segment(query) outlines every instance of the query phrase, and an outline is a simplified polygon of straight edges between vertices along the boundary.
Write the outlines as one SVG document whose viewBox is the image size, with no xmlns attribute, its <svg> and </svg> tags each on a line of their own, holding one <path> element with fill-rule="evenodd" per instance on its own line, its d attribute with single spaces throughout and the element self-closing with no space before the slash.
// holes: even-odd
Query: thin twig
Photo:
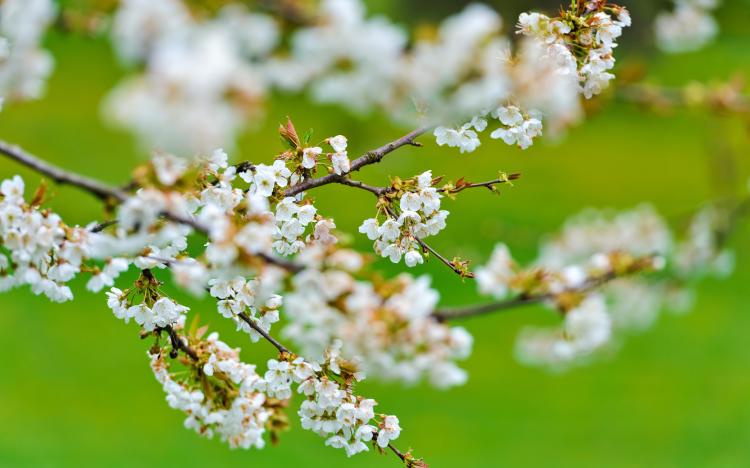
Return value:
<svg viewBox="0 0 750 468">
<path fill-rule="evenodd" d="M 450 268 L 457 274 L 463 277 L 467 277 L 472 278 L 474 274 L 464 272 L 459 268 L 452 262 L 443 256 L 433 248 L 422 240 L 420 237 L 414 236 L 417 241 L 424 250 L 429 252 Z"/>
<path fill-rule="evenodd" d="M 290 350 L 274 338 L 264 330 L 260 326 L 256 324 L 254 320 L 248 316 L 245 312 L 243 312 L 237 315 L 241 320 L 247 324 L 269 342 L 277 348 L 280 353 L 292 354 Z"/>
<path fill-rule="evenodd" d="M 397 457 L 403 461 L 406 461 L 406 457 L 404 453 L 403 453 L 391 443 L 390 444 L 389 442 L 388 447 Z"/>
<path fill-rule="evenodd" d="M 463 277 L 465 276 L 472 277 L 474 275 L 464 273 L 451 262 L 440 254 L 434 249 L 423 241 L 420 237 L 416 236 L 412 237 L 419 243 L 423 250 L 431 253 L 443 263 L 449 267 L 453 271 Z M 386 206 L 385 210 L 388 216 L 395 220 L 399 218 L 390 207 Z"/>
<path fill-rule="evenodd" d="M 287 189 L 284 194 L 287 197 L 293 196 L 313 188 L 334 183 L 340 183 L 351 173 L 360 169 L 365 166 L 380 162 L 386 155 L 406 145 L 421 146 L 415 142 L 416 138 L 429 131 L 431 127 L 421 127 L 405 135 L 400 138 L 368 152 L 352 161 L 350 167 L 350 171 L 343 174 L 329 174 L 325 176 L 306 180 Z"/>
<path fill-rule="evenodd" d="M 441 188 L 437 190 L 439 192 L 455 194 L 467 189 L 480 187 L 491 188 L 495 185 L 506 183 L 510 181 L 519 179 L 522 175 L 519 173 L 513 173 L 504 178 L 500 178 L 484 182 L 476 183 L 471 183 L 459 186 L 451 189 Z"/>
</svg>

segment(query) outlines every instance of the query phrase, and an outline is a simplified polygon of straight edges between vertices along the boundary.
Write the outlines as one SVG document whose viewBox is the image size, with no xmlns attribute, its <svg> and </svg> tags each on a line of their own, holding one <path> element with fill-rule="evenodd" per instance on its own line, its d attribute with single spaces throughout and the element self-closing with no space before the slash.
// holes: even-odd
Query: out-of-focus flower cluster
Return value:
<svg viewBox="0 0 750 468">
<path fill-rule="evenodd" d="M 719 32 L 718 24 L 711 14 L 719 5 L 719 0 L 674 0 L 674 8 L 670 11 L 661 13 L 655 18 L 654 26 L 657 44 L 663 51 L 670 53 L 677 53 L 693 51 L 701 48 L 710 42 Z"/>
<path fill-rule="evenodd" d="M 617 45 L 616 41 L 622 34 L 623 28 L 631 26 L 631 19 L 627 9 L 616 5 L 609 6 L 606 2 L 593 1 L 591 2 L 575 2 L 576 6 L 564 11 L 561 16 L 554 18 L 538 13 L 522 13 L 519 18 L 519 33 L 536 38 L 548 45 L 545 51 L 549 59 L 557 63 L 566 74 L 576 76 L 580 84 L 580 91 L 586 98 L 590 98 L 604 90 L 615 76 L 609 72 L 614 66 L 615 60 L 613 54 Z"/>
<path fill-rule="evenodd" d="M 307 356 L 320 356 L 326 348 L 339 339 L 343 343 L 342 354 L 352 359 L 357 357 L 363 370 L 371 375 L 388 380 L 395 380 L 412 384 L 426 377 L 435 386 L 443 388 L 461 384 L 466 381 L 466 373 L 455 365 L 455 361 L 468 357 L 472 344 L 472 337 L 462 327 L 452 327 L 439 322 L 432 316 L 439 298 L 438 292 L 431 288 L 429 278 L 425 276 L 417 278 L 404 274 L 390 280 L 360 274 L 365 260 L 360 254 L 349 250 L 328 251 L 319 247 L 306 250 L 301 258 L 309 268 L 294 277 L 290 293 L 285 296 L 285 315 L 289 322 L 283 331 L 284 335 L 296 342 Z"/>
<path fill-rule="evenodd" d="M 471 152 L 481 144 L 477 132 L 482 132 L 487 126 L 487 116 L 497 119 L 502 126 L 491 133 L 490 137 L 524 149 L 530 147 L 533 139 L 542 134 L 542 118 L 548 120 L 553 131 L 558 131 L 577 119 L 580 112 L 578 98 L 578 92 L 589 98 L 602 92 L 615 76 L 610 72 L 615 65 L 614 50 L 623 29 L 631 24 L 629 12 L 623 7 L 602 2 L 576 2 L 554 19 L 540 13 L 521 13 L 518 22 L 518 33 L 526 38 L 519 48 L 516 60 L 508 62 L 505 74 L 508 84 L 507 94 L 484 99 L 476 108 L 471 121 L 457 128 L 439 127 L 434 131 L 438 144 L 458 147 L 462 152 Z M 512 54 L 508 48 L 506 55 Z"/>
<path fill-rule="evenodd" d="M 690 301 L 689 282 L 708 274 L 726 276 L 732 269 L 732 254 L 721 246 L 720 239 L 727 223 L 727 212 L 710 205 L 696 214 L 686 235 L 678 242 L 665 222 L 651 207 L 642 207 L 614 215 L 606 212 L 588 211 L 570 219 L 561 232 L 541 244 L 538 258 L 528 270 L 521 269 L 514 263 L 506 246 L 498 244 L 486 266 L 477 271 L 477 280 L 480 292 L 497 298 L 539 296 L 564 315 L 562 327 L 555 329 L 528 328 L 521 333 L 516 348 L 520 360 L 532 365 L 541 365 L 560 370 L 586 361 L 610 346 L 622 331 L 643 329 L 653 324 L 661 309 L 684 310 Z M 643 271 L 659 271 L 656 276 L 643 277 L 630 274 Z"/>
<path fill-rule="evenodd" d="M 369 16 L 361 0 L 323 0 L 304 25 L 293 27 L 275 15 L 256 12 L 239 2 L 206 9 L 182 0 L 125 0 L 120 2 L 111 21 L 110 36 L 120 58 L 137 71 L 114 89 L 104 106 L 112 120 L 138 134 L 149 147 L 173 152 L 181 156 L 193 156 L 221 146 L 231 146 L 238 132 L 262 114 L 262 102 L 273 89 L 296 93 L 307 89 L 317 101 L 336 103 L 358 112 L 379 108 L 403 123 L 423 119 L 442 126 L 435 132 L 439 144 L 457 147 L 463 152 L 474 151 L 489 118 L 497 118 L 501 125 L 489 136 L 526 149 L 541 132 L 543 120 L 547 133 L 556 134 L 582 117 L 579 93 L 589 98 L 601 92 L 613 78 L 614 52 L 623 29 L 632 23 L 626 8 L 600 1 L 577 1 L 554 17 L 535 12 L 520 14 L 517 31 L 525 38 L 513 47 L 503 33 L 503 21 L 495 11 L 481 4 L 472 4 L 428 31 L 426 27 L 412 34 L 383 16 Z M 52 0 L 9 0 L 0 5 L 0 97 L 23 98 L 38 96 L 52 67 L 52 58 L 37 45 L 57 10 Z M 657 45 L 671 52 L 694 50 L 711 40 L 719 29 L 711 15 L 719 0 L 675 0 L 675 8 L 656 17 Z M 525 118 L 499 118 L 514 108 Z M 339 157 L 333 167 L 343 167 Z"/>
<path fill-rule="evenodd" d="M 53 57 L 39 46 L 48 27 L 55 18 L 57 7 L 53 0 L 6 0 L 0 4 L 0 108 L 4 99 L 19 100 L 38 98 L 44 90 L 46 80 L 53 67 Z"/>
<path fill-rule="evenodd" d="M 501 16 L 485 5 L 472 4 L 435 27 L 434 33 L 411 36 L 383 16 L 368 17 L 361 0 L 323 0 L 312 22 L 291 32 L 286 51 L 282 24 L 272 17 L 250 11 L 237 4 L 229 4 L 215 14 L 198 18 L 179 0 L 154 3 L 141 0 L 125 0 L 115 14 L 111 37 L 124 60 L 144 64 L 143 72 L 122 83 L 109 98 L 109 113 L 116 121 L 136 132 L 150 145 L 188 155 L 229 144 L 246 119 L 257 114 L 261 100 L 273 89 L 297 92 L 307 89 L 317 101 L 336 103 L 358 112 L 382 108 L 399 121 L 412 123 L 425 115 L 432 123 L 451 122 L 473 116 L 497 116 L 499 109 L 511 104 L 536 117 L 513 123 L 502 122 L 505 132 L 495 132 L 492 136 L 525 148 L 541 132 L 540 115 L 555 132 L 580 118 L 579 89 L 588 97 L 601 91 L 611 79 L 612 52 L 622 28 L 630 24 L 627 9 L 593 1 L 567 11 L 558 19 L 534 13 L 521 15 L 520 27 L 526 38 L 514 53 L 509 40 L 502 36 Z M 441 142 L 469 151 L 478 144 L 456 143 L 469 129 L 464 126 L 442 132 Z"/>
<path fill-rule="evenodd" d="M 269 16 L 252 13 L 239 3 L 226 6 L 216 16 L 206 20 L 195 18 L 181 0 L 150 1 L 146 0 L 126 0 L 121 2 L 113 20 L 112 35 L 115 48 L 126 63 L 146 63 L 144 72 L 126 80 L 113 91 L 107 102 L 108 112 L 114 119 L 135 132 L 152 148 L 174 151 L 186 156 L 192 156 L 232 142 L 244 121 L 255 114 L 268 86 L 268 79 L 257 65 L 266 59 L 278 42 L 280 34 L 276 21 Z"/>
</svg>

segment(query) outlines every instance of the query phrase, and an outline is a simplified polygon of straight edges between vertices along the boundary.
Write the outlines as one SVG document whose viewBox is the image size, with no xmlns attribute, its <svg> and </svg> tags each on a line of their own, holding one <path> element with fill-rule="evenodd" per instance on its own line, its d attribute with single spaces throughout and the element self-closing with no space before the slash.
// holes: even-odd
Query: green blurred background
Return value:
<svg viewBox="0 0 750 468">
<path fill-rule="evenodd" d="M 707 281 L 699 287 L 696 308 L 686 316 L 663 315 L 654 328 L 624 341 L 618 354 L 559 376 L 520 366 L 511 356 L 515 336 L 523 325 L 555 322 L 554 315 L 540 307 L 466 322 L 475 339 L 475 351 L 465 365 L 471 376 L 466 386 L 448 391 L 365 382 L 360 392 L 378 399 L 381 409 L 399 415 L 404 430 L 398 446 L 411 446 L 434 467 L 463 466 L 625 467 L 634 466 L 750 466 L 750 314 L 745 288 L 750 279 L 747 227 L 731 240 L 737 254 L 737 273 L 728 281 Z M 217 440 L 205 440 L 182 428 L 182 414 L 169 409 L 146 361 L 146 344 L 138 339 L 136 326 L 113 319 L 102 298 L 86 293 L 79 282 L 74 302 L 56 306 L 24 289 L 0 295 L 0 466 L 395 466 L 396 460 L 369 452 L 347 461 L 343 452 L 327 448 L 318 436 L 300 429 L 295 421 L 279 447 L 233 452 Z M 523 172 L 524 178 L 497 198 L 476 190 L 446 204 L 451 213 L 447 229 L 432 242 L 440 251 L 482 261 L 498 240 L 508 243 L 521 261 L 533 260 L 539 239 L 585 206 L 628 208 L 649 200 L 679 228 L 679 220 L 706 199 L 743 190 L 750 171 L 747 124 L 693 112 L 653 115 L 624 104 L 610 103 L 559 143 L 546 141 L 525 152 L 487 141 L 476 153 L 462 156 L 428 142 L 423 149 L 405 149 L 362 174 L 368 182 L 384 182 L 389 174 L 412 175 L 430 168 L 437 174 L 481 180 L 499 170 Z M 130 135 L 106 126 L 100 118 L 100 100 L 123 75 L 106 40 L 55 34 L 47 41 L 58 63 L 45 100 L 6 108 L 0 115 L 0 136 L 56 163 L 114 183 L 125 182 L 132 167 L 147 157 Z M 702 52 L 670 57 L 652 52 L 644 27 L 624 39 L 619 62 L 620 69 L 645 61 L 652 82 L 676 86 L 692 80 L 726 79 L 738 72 L 750 73 L 749 3 L 729 0 L 719 13 L 723 37 Z M 243 137 L 232 158 L 267 162 L 279 148 L 274 127 L 289 114 L 300 128 L 315 127 L 317 137 L 345 133 L 353 153 L 375 147 L 405 132 L 380 115 L 353 116 L 338 108 L 318 106 L 298 97 L 276 97 L 268 103 L 266 120 Z M 369 194 L 349 191 L 332 186 L 316 193 L 320 210 L 335 217 L 340 228 L 352 232 L 373 206 Z M 54 187 L 52 205 L 70 222 L 84 223 L 102 214 L 95 200 L 70 188 Z M 244 359 L 261 363 L 275 353 L 264 343 L 252 345 L 226 325 L 210 304 L 184 299 L 231 343 L 242 346 Z M 439 264 L 432 262 L 416 271 L 433 274 L 445 305 L 478 301 L 472 282 L 462 283 Z M 369 2 L 405 22 L 418 23 L 421 2 Z M 0 177 L 21 173 L 32 187 L 40 178 L 5 161 L 0 161 Z M 715 155 L 734 157 L 736 168 L 717 180 Z M 495 3 L 508 18 L 524 2 Z M 461 2 L 443 2 L 437 11 L 455 11 Z M 643 2 L 635 17 L 656 8 Z M 370 243 L 358 236 L 355 244 L 366 249 Z"/>
</svg>

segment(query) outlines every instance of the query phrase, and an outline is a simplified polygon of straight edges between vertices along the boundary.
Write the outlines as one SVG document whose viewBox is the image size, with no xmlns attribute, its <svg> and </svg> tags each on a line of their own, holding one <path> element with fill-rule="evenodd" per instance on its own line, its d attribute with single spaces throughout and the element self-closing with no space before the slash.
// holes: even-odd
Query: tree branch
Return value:
<svg viewBox="0 0 750 468">
<path fill-rule="evenodd" d="M 350 167 L 350 171 L 343 174 L 329 174 L 322 177 L 306 180 L 286 190 L 284 196 L 289 197 L 314 188 L 333 183 L 341 183 L 351 173 L 360 169 L 365 166 L 379 162 L 388 154 L 406 145 L 422 146 L 415 142 L 416 138 L 429 131 L 431 127 L 427 126 L 416 129 L 398 139 L 366 153 L 352 161 Z"/>
<path fill-rule="evenodd" d="M 735 81 L 716 86 L 704 86 L 698 88 L 699 94 L 691 93 L 689 87 L 666 87 L 647 84 L 632 84 L 620 85 L 615 94 L 615 98 L 622 101 L 652 108 L 663 108 L 668 109 L 678 107 L 685 107 L 701 105 L 719 113 L 735 114 L 745 114 L 750 113 L 750 96 L 742 93 L 743 83 Z"/>
<path fill-rule="evenodd" d="M 0 140 L 0 153 L 13 160 L 37 172 L 49 177 L 59 184 L 75 186 L 85 190 L 103 200 L 110 198 L 122 202 L 130 197 L 127 193 L 117 188 L 111 187 L 96 180 L 74 173 L 65 170 L 49 163 L 25 151 L 17 145 L 13 145 L 4 141 Z"/>
<path fill-rule="evenodd" d="M 35 171 L 51 178 L 60 184 L 65 184 L 77 187 L 103 200 L 112 199 L 120 203 L 124 202 L 131 198 L 130 194 L 120 189 L 109 186 L 98 181 L 63 169 L 49 163 L 25 151 L 18 146 L 0 140 L 0 153 L 17 162 Z M 209 229 L 191 218 L 185 217 L 165 210 L 160 216 L 175 223 L 186 225 L 203 234 L 208 234 Z M 302 271 L 305 267 L 301 265 L 263 253 L 253 254 L 268 263 L 294 273 Z M 93 227 L 92 232 L 99 232 L 116 223 L 116 221 L 109 221 Z"/>
<path fill-rule="evenodd" d="M 515 308 L 539 303 L 554 299 L 563 294 L 584 293 L 602 286 L 616 279 L 626 275 L 619 275 L 614 272 L 610 272 L 599 277 L 591 279 L 581 286 L 576 288 L 570 288 L 559 293 L 546 293 L 531 295 L 521 295 L 515 298 L 485 304 L 473 305 L 462 307 L 437 309 L 433 312 L 432 316 L 437 320 L 441 322 L 449 320 L 463 319 L 498 312 L 510 310 Z"/>
<path fill-rule="evenodd" d="M 369 192 L 374 194 L 375 196 L 379 197 L 390 191 L 392 189 L 389 187 L 381 187 L 368 185 L 360 181 L 354 180 L 347 178 L 343 178 L 334 182 L 361 189 Z"/>
</svg>

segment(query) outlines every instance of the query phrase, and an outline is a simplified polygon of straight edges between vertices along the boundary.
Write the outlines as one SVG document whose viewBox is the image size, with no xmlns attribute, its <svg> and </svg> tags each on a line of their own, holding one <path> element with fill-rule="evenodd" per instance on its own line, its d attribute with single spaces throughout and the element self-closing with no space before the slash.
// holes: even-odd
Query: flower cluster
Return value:
<svg viewBox="0 0 750 468">
<path fill-rule="evenodd" d="M 6 0 L 0 4 L 0 108 L 4 99 L 15 100 L 33 99 L 40 96 L 44 90 L 46 80 L 53 67 L 53 60 L 50 54 L 40 48 L 40 43 L 47 28 L 54 20 L 57 8 L 53 0 Z"/>
<path fill-rule="evenodd" d="M 240 361 L 238 352 L 219 340 L 215 332 L 202 341 L 203 328 L 191 331 L 191 338 L 182 337 L 177 333 L 184 328 L 186 308 L 161 294 L 158 282 L 149 271 L 144 271 L 132 290 L 122 291 L 114 287 L 107 293 L 108 305 L 116 316 L 128 322 L 132 317 L 146 331 L 159 337 L 164 329 L 168 331 L 172 349 L 170 357 L 177 357 L 180 350 L 189 350 L 182 364 L 188 368 L 186 372 L 171 373 L 164 347 L 151 352 L 152 369 L 166 392 L 169 406 L 187 413 L 185 425 L 206 437 L 217 435 L 231 447 L 262 448 L 264 444 L 263 436 L 269 429 L 276 432 L 286 427 L 286 419 L 279 412 L 293 395 L 292 386 L 297 385 L 298 391 L 306 397 L 299 412 L 303 427 L 326 437 L 326 444 L 346 451 L 349 456 L 368 449 L 367 442 L 373 441 L 383 448 L 401 433 L 397 417 L 382 415 L 382 421 L 374 414 L 375 401 L 356 396 L 353 392 L 353 382 L 365 378 L 353 362 L 341 358 L 340 343 L 335 343 L 326 353 L 322 364 L 308 362 L 302 358 L 282 353 L 280 360 L 271 359 L 268 363 L 268 369 L 262 377 L 256 374 L 255 367 Z M 221 314 L 240 323 L 240 313 L 266 330 L 277 320 L 282 297 L 273 295 L 259 305 L 263 292 L 260 281 L 238 277 L 228 281 L 210 280 L 210 294 L 219 300 L 218 307 Z"/>
<path fill-rule="evenodd" d="M 189 373 L 170 373 L 170 362 L 165 359 L 165 353 L 161 350 L 151 354 L 151 367 L 158 382 L 162 385 L 169 406 L 186 414 L 185 426 L 203 436 L 210 438 L 216 435 L 233 448 L 262 448 L 265 444 L 263 437 L 266 431 L 266 425 L 273 415 L 273 408 L 269 409 L 268 400 L 262 390 L 264 383 L 255 370 L 255 366 L 244 363 L 239 360 L 239 352 L 218 339 L 218 333 L 213 333 L 200 343 L 202 360 L 208 357 L 203 367 L 188 361 Z"/>
<path fill-rule="evenodd" d="M 577 99 L 570 96 L 578 91 L 588 99 L 602 92 L 615 76 L 610 72 L 615 63 L 613 51 L 624 27 L 630 26 L 631 20 L 626 8 L 614 5 L 609 6 L 604 2 L 579 2 L 554 19 L 540 13 L 521 13 L 518 23 L 518 32 L 530 39 L 520 45 L 518 62 L 505 72 L 518 84 L 514 96 L 529 112 L 526 116 L 517 105 L 506 104 L 491 111 L 476 112 L 481 108 L 492 107 L 499 99 L 486 101 L 472 111 L 473 119 L 457 128 L 437 127 L 434 133 L 438 144 L 461 148 L 461 152 L 471 152 L 481 144 L 477 134 L 487 128 L 487 116 L 498 119 L 502 125 L 489 136 L 494 139 L 501 139 L 507 144 L 525 149 L 532 145 L 532 139 L 542 134 L 542 114 L 551 119 L 553 129 L 558 130 L 578 118 L 580 111 Z"/>
<path fill-rule="evenodd" d="M 381 415 L 383 419 L 378 420 L 374 411 L 376 401 L 357 396 L 352 392 L 353 383 L 362 379 L 363 373 L 357 371 L 355 363 L 341 358 L 340 353 L 341 342 L 337 342 L 327 351 L 322 364 L 311 364 L 298 357 L 292 362 L 272 360 L 268 362 L 268 371 L 264 376 L 269 395 L 275 395 L 281 398 L 290 398 L 292 383 L 298 384 L 297 391 L 306 397 L 298 411 L 302 427 L 326 438 L 326 445 L 346 450 L 348 457 L 369 449 L 367 443 L 373 440 L 382 448 L 387 447 L 391 440 L 398 438 L 401 430 L 398 420 L 395 416 Z"/>
<path fill-rule="evenodd" d="M 306 356 L 321 357 L 325 349 L 338 340 L 343 342 L 342 354 L 350 358 L 357 357 L 362 368 L 366 373 L 386 380 L 413 384 L 425 379 L 440 389 L 463 384 L 466 380 L 466 373 L 456 365 L 455 361 L 467 358 L 471 352 L 472 338 L 463 327 L 452 327 L 439 322 L 432 316 L 440 296 L 431 286 L 427 276 L 416 278 L 403 274 L 389 281 L 375 278 L 369 281 L 354 276 L 363 268 L 364 260 L 360 254 L 349 250 L 327 251 L 319 247 L 306 250 L 302 257 L 308 268 L 294 277 L 291 290 L 285 297 L 285 315 L 289 322 L 282 332 L 299 345 Z"/>
<path fill-rule="evenodd" d="M 323 0 L 320 4 L 319 14 L 321 21 L 298 30 L 292 35 L 290 55 L 272 58 L 268 63 L 270 79 L 279 87 L 286 90 L 298 90 L 305 86 L 309 87 L 312 95 L 321 102 L 342 103 L 359 112 L 388 103 L 389 91 L 400 73 L 400 64 L 407 41 L 407 33 L 383 17 L 367 18 L 364 4 L 359 0 Z"/>
<path fill-rule="evenodd" d="M 492 116 L 499 120 L 502 126 L 491 133 L 490 137 L 494 139 L 502 139 L 507 145 L 516 145 L 522 149 L 526 149 L 532 145 L 532 140 L 541 134 L 542 128 L 541 118 L 532 116 L 525 116 L 517 106 L 506 106 L 498 109 L 492 113 Z"/>
<path fill-rule="evenodd" d="M 21 177 L 17 175 L 10 179 L 3 180 L 0 184 L 0 244 L 4 248 L 0 253 L 0 290 L 5 290 L 24 285 L 29 285 L 35 294 L 43 294 L 55 302 L 63 302 L 73 299 L 73 294 L 66 284 L 85 268 L 84 262 L 87 258 L 91 249 L 88 232 L 84 228 L 66 226 L 57 214 L 39 208 L 44 193 L 40 190 L 29 205 L 24 199 L 25 183 Z M 116 267 L 110 268 L 108 282 L 120 272 L 119 262 L 115 262 Z M 96 284 L 90 284 L 90 289 L 96 289 Z"/>
<path fill-rule="evenodd" d="M 268 307 L 266 311 L 252 310 L 249 315 L 265 329 L 278 319 L 273 311 L 278 308 L 263 304 L 277 287 L 281 273 L 266 266 L 274 251 L 286 255 L 296 253 L 307 245 L 317 244 L 328 245 L 338 241 L 331 231 L 336 228 L 332 220 L 321 217 L 304 192 L 292 197 L 282 196 L 286 189 L 301 181 L 305 170 L 301 160 L 288 159 L 285 152 L 270 165 L 245 163 L 230 167 L 226 152 L 217 149 L 207 157 L 188 163 L 169 154 L 156 154 L 152 161 L 135 172 L 138 186 L 133 195 L 120 191 L 115 197 L 122 199 L 114 220 L 101 225 L 93 224 L 85 228 L 67 226 L 55 213 L 41 207 L 45 194 L 43 185 L 28 204 L 24 199 L 25 184 L 19 176 L 3 181 L 0 190 L 0 235 L 7 252 L 0 254 L 0 284 L 3 289 L 29 284 L 37 294 L 43 293 L 57 301 L 70 300 L 73 294 L 66 284 L 81 272 L 92 274 L 86 288 L 94 292 L 113 286 L 116 278 L 132 264 L 142 270 L 172 268 L 177 283 L 198 295 L 202 295 L 211 281 L 250 275 L 265 276 L 263 301 L 246 306 Z M 188 248 L 188 235 L 198 229 L 209 237 L 202 254 L 195 255 Z M 346 156 L 346 137 L 339 136 L 327 139 L 338 155 Z M 310 234 L 303 238 L 307 226 L 312 226 Z M 232 308 L 223 303 L 227 315 Z M 123 318 L 136 316 L 123 312 Z"/>
<path fill-rule="evenodd" d="M 360 113 L 374 108 L 384 110 L 397 121 L 412 124 L 426 114 L 433 123 L 455 122 L 486 114 L 507 102 L 544 114 L 549 128 L 562 129 L 579 119 L 578 79 L 586 95 L 597 94 L 611 78 L 612 50 L 623 26 L 630 24 L 626 9 L 601 2 L 587 2 L 553 19 L 535 13 L 522 16 L 523 30 L 536 39 L 522 42 L 516 51 L 502 34 L 501 16 L 487 6 L 473 3 L 435 27 L 435 34 L 415 34 L 411 39 L 404 29 L 383 17 L 368 17 L 362 0 L 322 0 L 314 22 L 292 31 L 285 50 L 280 24 L 269 16 L 248 11 L 246 7 L 231 3 L 215 12 L 195 16 L 181 0 L 170 0 L 157 6 L 141 0 L 129 0 L 122 3 L 114 17 L 112 36 L 116 48 L 125 61 L 143 61 L 146 71 L 120 84 L 110 97 L 108 109 L 116 121 L 140 135 L 149 144 L 184 154 L 203 152 L 214 147 L 230 144 L 246 120 L 256 115 L 261 100 L 273 89 L 298 92 L 307 89 L 317 101 L 338 103 Z M 467 137 L 460 147 L 466 151 L 477 144 L 470 128 L 458 127 L 448 140 Z M 337 173 L 346 172 L 343 157 L 336 156 L 333 166 Z M 544 47 L 531 46 L 526 42 L 540 42 Z M 312 147 L 307 160 L 316 157 Z"/>
<path fill-rule="evenodd" d="M 675 53 L 693 51 L 701 48 L 711 41 L 718 33 L 718 24 L 711 14 L 714 9 L 718 7 L 720 0 L 676 0 L 672 11 L 660 13 L 656 18 L 654 24 L 657 44 L 664 52 Z"/>
<path fill-rule="evenodd" d="M 448 212 L 440 209 L 442 195 L 433 186 L 432 171 L 427 171 L 412 179 L 404 181 L 401 195 L 396 206 L 395 199 L 383 200 L 379 209 L 386 219 L 381 225 L 377 217 L 366 219 L 359 228 L 359 232 L 365 234 L 371 240 L 375 240 L 374 250 L 383 257 L 387 257 L 394 263 L 399 263 L 403 257 L 406 266 L 413 267 L 424 262 L 421 252 L 421 239 L 438 233 L 445 228 Z M 393 196 L 398 194 L 390 193 L 386 196 Z"/>
<path fill-rule="evenodd" d="M 332 154 L 328 152 L 327 156 L 331 163 L 331 169 L 335 174 L 340 175 L 348 173 L 351 166 L 347 151 L 348 139 L 342 135 L 338 135 L 324 140 L 333 150 Z M 323 149 L 317 145 L 313 147 L 306 147 L 301 149 L 301 167 L 310 170 L 315 170 L 320 162 L 319 159 L 323 153 Z M 298 146 L 299 142 L 293 141 L 293 146 Z"/>
<path fill-rule="evenodd" d="M 542 266 L 552 268 L 562 268 L 567 265 L 585 261 L 597 253 L 619 251 L 624 251 L 636 256 L 655 255 L 667 255 L 673 247 L 673 236 L 667 224 L 651 205 L 642 205 L 633 209 L 620 212 L 590 209 L 570 217 L 559 232 L 552 236 L 541 245 L 539 255 L 536 263 Z"/>
<path fill-rule="evenodd" d="M 567 265 L 584 263 L 593 258 L 601 258 L 596 254 L 607 252 L 625 252 L 634 256 L 657 255 L 666 260 L 665 271 L 670 272 L 674 271 L 676 246 L 675 237 L 662 217 L 651 206 L 643 205 L 634 209 L 617 213 L 593 210 L 587 210 L 570 218 L 560 232 L 543 243 L 536 263 L 547 268 L 563 268 Z M 672 283 L 651 278 L 647 281 L 634 277 L 616 279 L 602 291 L 606 296 L 608 309 L 615 328 L 622 331 L 644 329 L 655 321 L 661 309 L 684 309 L 686 290 Z"/>
<path fill-rule="evenodd" d="M 548 59 L 555 62 L 568 73 L 578 77 L 582 94 L 588 99 L 602 92 L 614 77 L 609 71 L 614 67 L 613 49 L 617 46 L 616 41 L 622 34 L 622 29 L 631 25 L 630 13 L 623 7 L 614 5 L 610 6 L 605 2 L 575 2 L 575 6 L 563 12 L 561 16 L 554 18 L 538 13 L 521 13 L 518 23 L 519 33 L 536 38 L 547 45 Z"/>
<path fill-rule="evenodd" d="M 487 122 L 484 118 L 475 117 L 470 121 L 456 128 L 445 127 L 443 126 L 436 127 L 433 133 L 436 138 L 436 142 L 439 146 L 458 147 L 461 153 L 467 153 L 472 152 L 482 144 L 477 134 L 487 128 Z"/>
<path fill-rule="evenodd" d="M 276 209 L 275 217 L 277 224 L 274 246 L 275 251 L 282 255 L 289 255 L 297 253 L 306 244 L 299 238 L 304 234 L 306 227 L 314 221 L 317 210 L 312 204 L 307 204 L 300 206 L 293 197 L 287 197 L 277 204 Z"/>
<path fill-rule="evenodd" d="M 264 331 L 269 332 L 272 324 L 279 321 L 279 309 L 282 304 L 282 297 L 274 294 L 264 298 L 265 293 L 261 285 L 261 281 L 257 279 L 249 281 L 242 277 L 236 277 L 229 280 L 213 279 L 209 280 L 211 296 L 218 299 L 217 308 L 220 314 L 224 317 L 234 320 L 239 329 L 244 329 L 251 337 L 255 343 L 261 338 L 259 334 L 244 321 L 250 320 Z M 239 318 L 241 313 L 245 318 Z"/>
<path fill-rule="evenodd" d="M 128 323 L 131 318 L 147 332 L 168 327 L 183 327 L 188 307 L 181 305 L 172 299 L 161 294 L 158 289 L 159 283 L 148 272 L 143 275 L 134 288 L 123 291 L 114 287 L 106 293 L 108 306 L 116 317 Z"/>
<path fill-rule="evenodd" d="M 302 181 L 301 174 L 304 170 L 299 161 L 286 160 L 286 153 L 281 155 L 270 165 L 244 163 L 234 166 L 228 165 L 228 155 L 222 150 L 217 150 L 189 165 L 174 156 L 160 154 L 141 172 L 140 189 L 124 201 L 117 214 L 117 224 L 113 230 L 96 235 L 96 252 L 137 256 L 134 263 L 140 268 L 163 268 L 170 264 L 179 275 L 181 284 L 200 294 L 210 278 L 226 278 L 236 276 L 236 266 L 257 267 L 257 256 L 269 256 L 275 251 L 282 255 L 292 255 L 311 242 L 332 243 L 337 241 L 330 231 L 336 227 L 332 220 L 320 217 L 311 201 L 301 193 L 294 197 L 283 197 L 284 191 Z M 203 230 L 209 237 L 203 256 L 193 258 L 186 253 L 187 238 L 191 228 Z M 163 222 L 165 217 L 190 221 L 181 225 Z M 311 234 L 303 238 L 307 226 L 313 226 Z"/>
<path fill-rule="evenodd" d="M 437 127 L 434 131 L 437 144 L 441 146 L 458 147 L 461 153 L 474 151 L 481 143 L 477 133 L 485 130 L 488 125 L 487 118 L 491 117 L 498 120 L 501 125 L 490 134 L 491 139 L 502 139 L 507 145 L 515 145 L 524 150 L 531 146 L 534 138 L 542 134 L 542 125 L 541 116 L 535 110 L 526 115 L 517 106 L 507 105 L 498 108 L 488 114 L 473 117 L 471 121 L 458 128 Z"/>
</svg>

